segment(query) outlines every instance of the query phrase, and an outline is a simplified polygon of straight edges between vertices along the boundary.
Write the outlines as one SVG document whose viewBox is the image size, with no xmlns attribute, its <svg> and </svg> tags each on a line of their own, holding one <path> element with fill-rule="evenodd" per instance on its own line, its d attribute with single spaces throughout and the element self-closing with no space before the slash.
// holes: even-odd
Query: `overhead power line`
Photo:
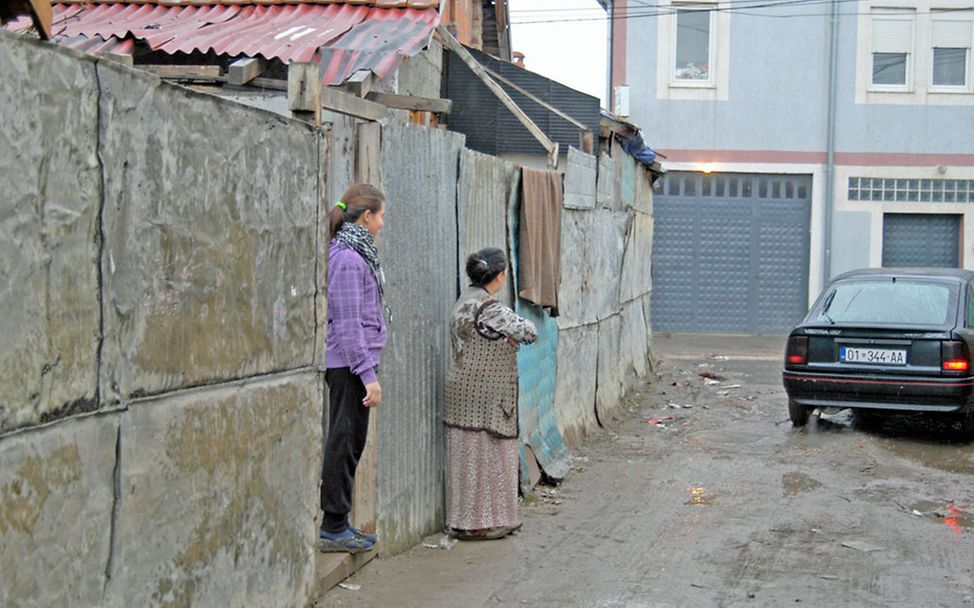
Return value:
<svg viewBox="0 0 974 608">
<path fill-rule="evenodd" d="M 638 7 L 629 8 L 614 15 L 607 15 L 600 9 L 580 8 L 552 9 L 524 9 L 517 11 L 511 11 L 512 25 L 583 22 L 618 20 L 630 20 L 674 15 L 679 11 L 689 11 L 735 13 L 742 15 L 770 18 L 788 18 L 822 16 L 828 16 L 832 13 L 798 13 L 782 14 L 749 12 L 755 9 L 771 9 L 785 7 L 800 8 L 833 4 L 831 0 L 733 0 L 724 6 L 698 7 L 683 5 L 662 5 L 645 3 Z M 573 16 L 562 18 L 540 18 L 546 14 L 570 12 L 568 11 L 587 11 L 600 13 L 599 17 Z M 937 12 L 963 12 L 974 11 L 974 6 L 943 10 Z M 866 15 L 870 12 L 840 12 L 840 16 Z M 859 0 L 834 0 L 839 5 Z M 516 17 L 515 13 L 531 13 L 531 16 Z"/>
</svg>

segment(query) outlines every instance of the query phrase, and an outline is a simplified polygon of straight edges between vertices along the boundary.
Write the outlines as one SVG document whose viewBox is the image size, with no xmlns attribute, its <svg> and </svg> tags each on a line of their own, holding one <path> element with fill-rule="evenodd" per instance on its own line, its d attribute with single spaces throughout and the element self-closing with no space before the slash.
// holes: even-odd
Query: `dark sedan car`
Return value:
<svg viewBox="0 0 974 608">
<path fill-rule="evenodd" d="M 883 412 L 898 411 L 931 412 L 959 418 L 965 436 L 974 436 L 974 383 L 970 354 L 974 345 L 974 272 L 956 269 L 866 269 L 848 272 L 835 278 L 816 300 L 803 322 L 790 333 L 786 347 L 783 380 L 789 401 L 789 416 L 794 426 L 804 426 L 814 408 L 854 408 L 861 411 Z"/>
</svg>

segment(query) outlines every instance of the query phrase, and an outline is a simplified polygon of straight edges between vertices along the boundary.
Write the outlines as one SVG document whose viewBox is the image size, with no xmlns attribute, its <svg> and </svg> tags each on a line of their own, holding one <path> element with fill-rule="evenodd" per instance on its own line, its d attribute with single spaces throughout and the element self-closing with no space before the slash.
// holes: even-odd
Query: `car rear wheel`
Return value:
<svg viewBox="0 0 974 608">
<path fill-rule="evenodd" d="M 788 402 L 789 418 L 793 425 L 797 427 L 803 426 L 807 423 L 813 408 L 799 404 L 790 398 Z"/>
</svg>

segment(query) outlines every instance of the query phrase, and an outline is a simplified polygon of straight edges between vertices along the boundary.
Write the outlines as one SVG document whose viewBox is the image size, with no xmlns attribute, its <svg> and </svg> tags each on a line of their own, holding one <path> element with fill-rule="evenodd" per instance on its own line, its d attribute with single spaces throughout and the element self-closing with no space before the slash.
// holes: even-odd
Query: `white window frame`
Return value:
<svg viewBox="0 0 974 608">
<path fill-rule="evenodd" d="M 670 87 L 705 88 L 712 88 L 716 86 L 715 70 L 716 42 L 716 32 L 717 26 L 716 13 L 717 3 L 683 2 L 674 2 L 672 6 L 673 14 L 672 23 Z M 708 31 L 708 76 L 707 80 L 699 79 L 681 79 L 676 76 L 676 63 L 678 52 L 679 31 L 678 22 L 678 12 L 681 10 L 707 11 L 709 20 Z"/>
<path fill-rule="evenodd" d="M 930 14 L 930 29 L 931 33 L 929 49 L 930 65 L 929 75 L 927 79 L 929 91 L 933 93 L 969 93 L 973 91 L 972 84 L 974 73 L 972 69 L 972 46 L 974 46 L 974 23 L 970 11 L 964 12 L 935 11 Z M 936 24 L 939 22 L 961 23 L 967 26 L 965 69 L 965 85 L 937 85 L 933 84 L 934 66 L 934 48 L 961 48 L 959 47 L 936 47 Z"/>
<path fill-rule="evenodd" d="M 868 86 L 869 91 L 895 93 L 909 93 L 913 91 L 916 38 L 916 16 L 914 11 L 898 9 L 874 8 L 871 12 L 869 21 L 870 29 L 870 36 L 868 50 L 869 75 Z M 903 50 L 893 52 L 905 52 L 906 56 L 905 77 L 903 84 L 877 84 L 873 82 L 874 53 L 876 52 L 877 41 L 873 39 L 876 21 L 884 21 L 909 23 L 910 31 L 910 43 Z"/>
<path fill-rule="evenodd" d="M 731 11 L 725 10 L 731 7 L 730 0 L 720 0 L 716 2 L 709 2 L 697 0 L 659 0 L 657 7 L 661 14 L 657 19 L 656 76 L 656 86 L 657 98 L 663 100 L 727 101 L 729 92 L 730 41 L 731 29 Z M 676 54 L 677 8 L 703 6 L 713 7 L 717 9 L 711 12 L 710 41 L 709 53 L 711 60 L 709 67 L 709 79 L 705 81 L 675 78 Z"/>
<path fill-rule="evenodd" d="M 934 106 L 974 106 L 974 47 L 968 54 L 967 87 L 933 85 L 933 21 L 948 16 L 952 18 L 974 20 L 971 0 L 859 0 L 857 4 L 857 50 L 855 60 L 855 104 L 864 104 Z M 896 11 L 910 11 L 914 13 L 913 42 L 913 54 L 909 68 L 908 87 L 892 87 L 872 84 L 872 18 L 881 9 Z"/>
</svg>

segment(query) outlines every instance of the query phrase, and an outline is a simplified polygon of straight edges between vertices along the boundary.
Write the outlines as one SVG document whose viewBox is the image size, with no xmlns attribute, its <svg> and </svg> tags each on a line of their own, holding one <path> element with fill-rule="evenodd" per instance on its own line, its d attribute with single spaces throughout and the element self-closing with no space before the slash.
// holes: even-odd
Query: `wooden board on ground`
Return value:
<svg viewBox="0 0 974 608">
<path fill-rule="evenodd" d="M 378 551 L 374 549 L 370 551 L 355 554 L 343 553 L 318 553 L 317 566 L 316 588 L 314 592 L 315 596 L 319 598 L 377 556 Z"/>
</svg>

